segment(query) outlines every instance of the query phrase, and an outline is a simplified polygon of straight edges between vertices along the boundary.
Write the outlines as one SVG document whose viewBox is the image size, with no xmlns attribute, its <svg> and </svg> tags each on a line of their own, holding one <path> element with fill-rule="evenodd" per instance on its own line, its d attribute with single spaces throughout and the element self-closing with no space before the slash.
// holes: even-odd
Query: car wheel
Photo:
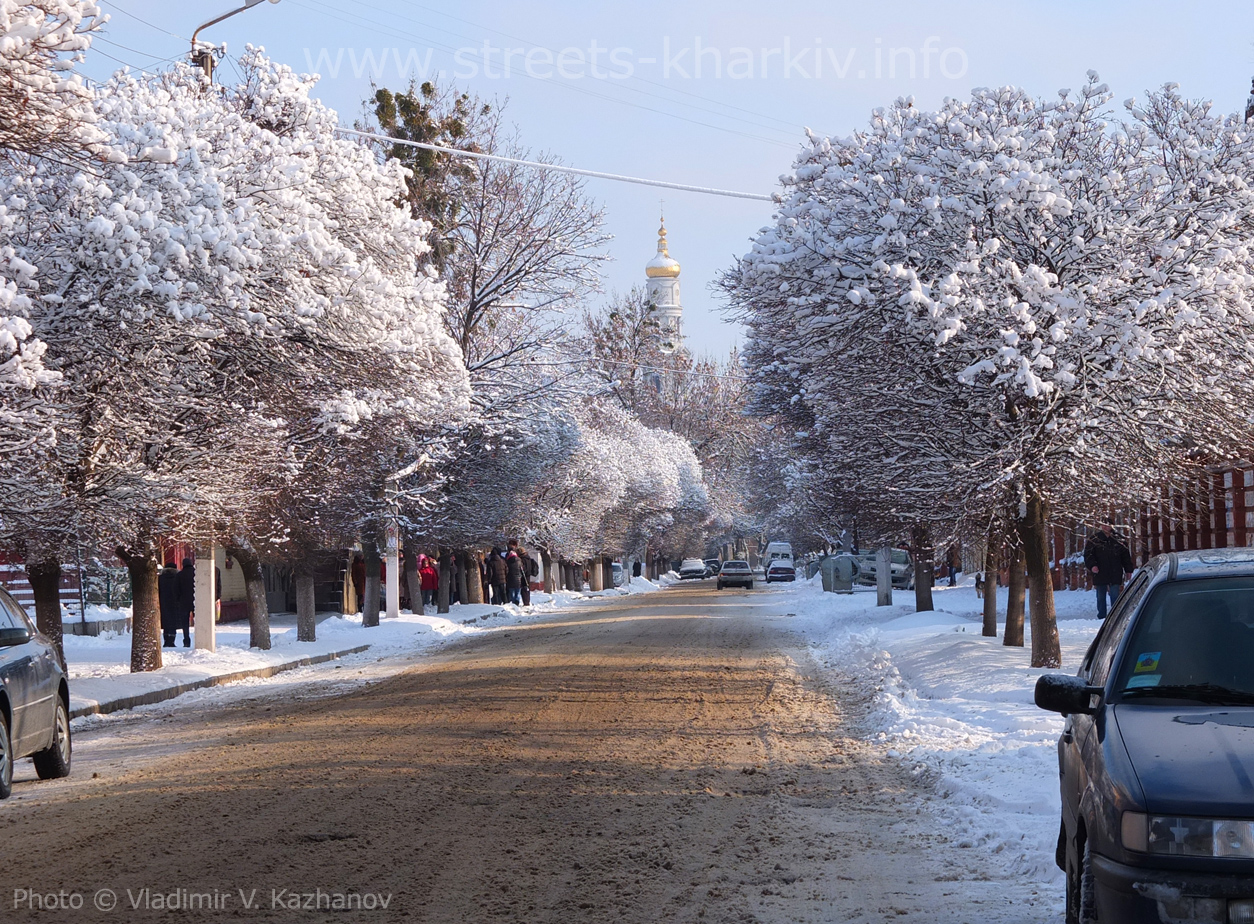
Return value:
<svg viewBox="0 0 1254 924">
<path fill-rule="evenodd" d="M 747 585 L 747 589 L 752 590 L 753 588 L 753 583 L 751 580 Z"/>
<path fill-rule="evenodd" d="M 54 727 L 54 740 L 49 747 L 32 755 L 38 778 L 45 780 L 62 778 L 69 775 L 71 766 L 72 746 L 68 711 L 62 698 L 58 694 Z"/>
<path fill-rule="evenodd" d="M 11 793 L 14 760 L 11 748 L 8 719 L 0 712 L 0 799 L 8 798 Z"/>
<path fill-rule="evenodd" d="M 1079 860 L 1080 870 L 1067 869 L 1066 890 L 1066 924 L 1098 924 L 1096 905 L 1096 891 L 1092 868 L 1091 850 L 1086 838 Z"/>
<path fill-rule="evenodd" d="M 722 582 L 718 582 L 717 587 L 717 588 L 720 592 L 722 590 L 724 585 L 723 586 Z"/>
</svg>

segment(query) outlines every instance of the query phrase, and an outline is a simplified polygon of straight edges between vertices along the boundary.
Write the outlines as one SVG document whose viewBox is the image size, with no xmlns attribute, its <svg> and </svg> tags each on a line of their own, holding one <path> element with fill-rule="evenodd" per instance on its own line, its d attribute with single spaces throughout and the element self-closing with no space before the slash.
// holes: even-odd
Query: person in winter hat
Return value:
<svg viewBox="0 0 1254 924">
<path fill-rule="evenodd" d="M 1134 568 L 1128 547 L 1116 536 L 1113 525 L 1103 524 L 1099 532 L 1087 540 L 1083 553 L 1085 565 L 1090 571 L 1097 594 L 1098 618 L 1105 619 L 1107 612 L 1107 597 L 1111 605 L 1115 603 L 1124 582 L 1124 574 L 1131 574 Z"/>
<path fill-rule="evenodd" d="M 177 629 L 179 626 L 180 596 L 178 565 L 173 561 L 168 561 L 158 577 L 160 619 L 163 635 L 163 647 L 174 647 Z"/>
</svg>

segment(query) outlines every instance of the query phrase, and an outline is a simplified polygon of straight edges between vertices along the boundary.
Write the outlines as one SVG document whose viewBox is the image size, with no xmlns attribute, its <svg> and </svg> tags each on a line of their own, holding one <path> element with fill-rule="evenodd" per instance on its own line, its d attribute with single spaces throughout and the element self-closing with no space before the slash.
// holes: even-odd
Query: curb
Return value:
<svg viewBox="0 0 1254 924">
<path fill-rule="evenodd" d="M 203 678 L 148 692 L 84 706 L 71 710 L 69 718 L 74 719 L 89 715 L 104 714 L 167 701 L 188 692 L 252 678 L 266 678 L 289 670 L 323 663 L 368 650 L 371 646 L 367 644 L 349 649 L 305 657 L 278 664 Z"/>
</svg>

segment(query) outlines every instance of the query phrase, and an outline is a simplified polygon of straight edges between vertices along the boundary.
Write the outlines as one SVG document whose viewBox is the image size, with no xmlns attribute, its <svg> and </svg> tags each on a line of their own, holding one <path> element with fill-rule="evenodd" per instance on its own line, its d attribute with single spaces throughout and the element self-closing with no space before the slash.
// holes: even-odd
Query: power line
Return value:
<svg viewBox="0 0 1254 924">
<path fill-rule="evenodd" d="M 601 172 L 503 156 L 469 151 L 427 143 L 394 138 L 381 134 L 337 127 L 338 132 L 387 143 L 413 147 L 476 159 L 515 164 L 545 170 L 589 177 L 704 194 L 771 202 L 775 201 L 773 196 L 689 185 Z"/>
<path fill-rule="evenodd" d="M 102 0 L 100 1 L 112 7 L 127 16 L 157 31 L 179 39 L 184 42 L 191 42 L 188 38 L 177 34 L 156 25 L 128 11 L 112 0 Z"/>
</svg>

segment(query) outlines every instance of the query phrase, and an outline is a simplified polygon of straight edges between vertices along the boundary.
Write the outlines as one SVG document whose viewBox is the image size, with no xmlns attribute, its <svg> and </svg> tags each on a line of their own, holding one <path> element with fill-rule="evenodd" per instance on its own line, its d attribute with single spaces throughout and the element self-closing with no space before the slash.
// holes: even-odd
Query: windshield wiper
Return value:
<svg viewBox="0 0 1254 924">
<path fill-rule="evenodd" d="M 1211 683 L 1198 683 L 1136 687 L 1123 690 L 1121 696 L 1126 697 L 1155 697 L 1189 699 L 1212 704 L 1247 705 L 1254 705 L 1254 692 L 1233 689 Z"/>
</svg>

